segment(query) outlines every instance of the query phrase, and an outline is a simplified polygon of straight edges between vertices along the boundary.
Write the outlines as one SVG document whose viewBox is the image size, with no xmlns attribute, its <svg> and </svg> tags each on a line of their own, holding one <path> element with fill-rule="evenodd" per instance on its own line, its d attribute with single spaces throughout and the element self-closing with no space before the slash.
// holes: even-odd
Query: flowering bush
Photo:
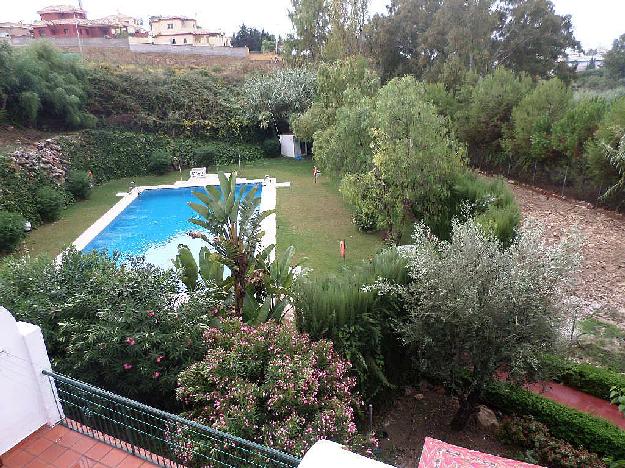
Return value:
<svg viewBox="0 0 625 468">
<path fill-rule="evenodd" d="M 300 456 L 319 439 L 330 439 L 354 448 L 364 448 L 364 438 L 358 435 L 354 419 L 354 408 L 361 404 L 353 394 L 355 379 L 349 375 L 351 364 L 336 354 L 330 341 L 321 340 L 313 343 L 306 334 L 298 334 L 288 327 L 270 322 L 254 327 L 243 324 L 240 319 L 227 319 L 222 322 L 221 328 L 211 328 L 204 333 L 208 352 L 203 360 L 192 365 L 180 374 L 177 396 L 189 409 L 185 416 L 220 430 Z"/>
<path fill-rule="evenodd" d="M 191 293 L 185 304 L 175 303 L 180 287 L 178 278 L 173 270 L 165 271 L 139 260 L 133 260 L 130 268 L 117 266 L 114 259 L 95 253 L 83 254 L 72 249 L 64 253 L 62 262 L 57 264 L 46 258 L 11 258 L 0 264 L 0 303 L 11 311 L 17 319 L 41 326 L 53 367 L 56 371 L 137 400 L 165 409 L 176 409 L 175 388 L 179 372 L 203 356 L 202 331 L 215 324 L 222 311 L 220 304 L 210 291 Z"/>
<path fill-rule="evenodd" d="M 571 444 L 556 438 L 551 435 L 547 426 L 530 417 L 513 417 L 505 419 L 498 433 L 499 437 L 505 442 L 520 446 L 528 450 L 528 454 L 534 462 L 543 463 L 551 467 L 560 468 L 572 468 L 592 466 L 597 467 L 607 466 L 597 455 L 581 448 L 576 448 Z"/>
</svg>

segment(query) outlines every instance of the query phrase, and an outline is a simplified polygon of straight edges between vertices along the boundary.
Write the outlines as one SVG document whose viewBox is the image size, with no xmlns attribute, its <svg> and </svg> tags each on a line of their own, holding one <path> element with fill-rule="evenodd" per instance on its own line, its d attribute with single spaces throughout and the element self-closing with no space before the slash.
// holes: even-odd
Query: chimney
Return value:
<svg viewBox="0 0 625 468">
<path fill-rule="evenodd" d="M 83 9 L 82 0 L 78 0 L 79 7 L 82 11 Z"/>
</svg>

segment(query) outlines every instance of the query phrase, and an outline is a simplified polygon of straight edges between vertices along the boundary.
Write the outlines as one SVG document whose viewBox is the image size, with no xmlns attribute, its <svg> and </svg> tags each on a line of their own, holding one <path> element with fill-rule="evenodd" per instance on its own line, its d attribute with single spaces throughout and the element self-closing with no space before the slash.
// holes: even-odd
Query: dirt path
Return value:
<svg viewBox="0 0 625 468">
<path fill-rule="evenodd" d="M 614 212 L 595 207 L 585 202 L 561 198 L 545 191 L 518 184 L 512 182 L 511 186 L 521 207 L 524 217 L 531 217 L 542 222 L 547 235 L 554 240 L 558 239 L 562 230 L 567 231 L 576 225 L 584 237 L 583 255 L 584 259 L 576 291 L 576 295 L 586 301 L 590 310 L 606 306 L 618 313 L 620 325 L 625 324 L 625 216 Z"/>
</svg>

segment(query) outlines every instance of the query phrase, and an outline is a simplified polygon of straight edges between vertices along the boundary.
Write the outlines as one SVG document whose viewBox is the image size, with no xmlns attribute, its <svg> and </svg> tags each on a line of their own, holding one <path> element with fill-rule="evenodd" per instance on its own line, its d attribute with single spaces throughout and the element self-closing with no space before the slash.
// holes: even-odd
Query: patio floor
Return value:
<svg viewBox="0 0 625 468">
<path fill-rule="evenodd" d="M 126 452 L 69 429 L 60 425 L 51 428 L 44 426 L 4 454 L 0 455 L 0 464 L 1 468 L 46 467 L 71 468 L 110 468 L 114 467 L 133 468 L 140 467 L 144 468 L 157 466 L 152 463 L 145 461 Z"/>
</svg>

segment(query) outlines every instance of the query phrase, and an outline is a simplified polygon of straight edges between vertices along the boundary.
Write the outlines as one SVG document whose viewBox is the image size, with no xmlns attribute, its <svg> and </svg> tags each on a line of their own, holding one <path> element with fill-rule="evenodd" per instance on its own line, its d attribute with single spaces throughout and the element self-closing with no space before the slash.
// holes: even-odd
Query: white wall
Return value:
<svg viewBox="0 0 625 468">
<path fill-rule="evenodd" d="M 48 378 L 41 373 L 43 369 L 50 370 L 50 364 L 40 328 L 29 323 L 17 322 L 7 310 L 0 306 L 0 454 L 4 453 L 45 424 L 52 425 L 60 420 L 54 397 L 53 391 Z"/>
<path fill-rule="evenodd" d="M 351 452 L 340 444 L 327 440 L 320 440 L 313 445 L 304 456 L 298 468 L 394 468 L 391 466 L 362 456 Z"/>
<path fill-rule="evenodd" d="M 299 154 L 299 144 L 294 135 L 290 134 L 284 134 L 279 136 L 281 148 L 281 155 L 286 157 L 295 158 L 301 157 L 301 154 Z"/>
</svg>

